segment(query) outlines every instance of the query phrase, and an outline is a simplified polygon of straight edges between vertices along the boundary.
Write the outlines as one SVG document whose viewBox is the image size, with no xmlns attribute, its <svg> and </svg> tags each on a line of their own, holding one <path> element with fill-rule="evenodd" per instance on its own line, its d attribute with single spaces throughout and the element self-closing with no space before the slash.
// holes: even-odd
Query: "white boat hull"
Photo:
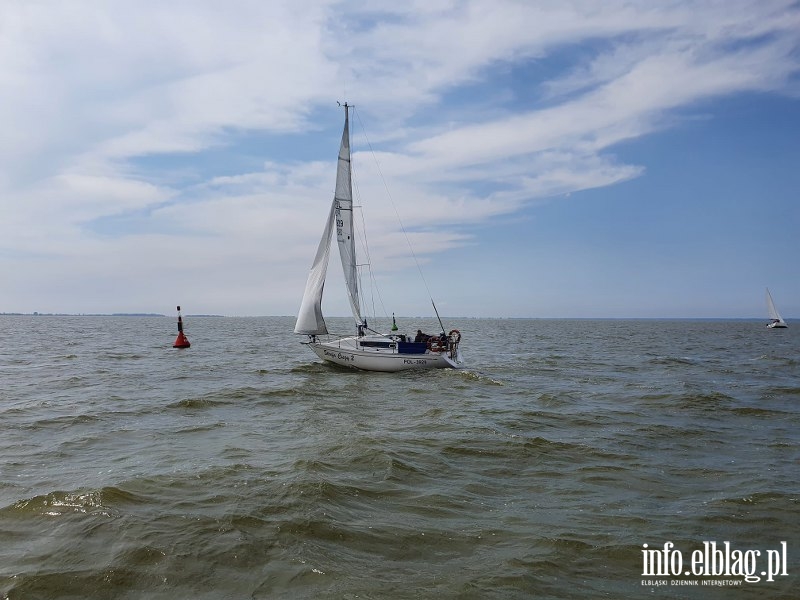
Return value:
<svg viewBox="0 0 800 600">
<path fill-rule="evenodd" d="M 397 352 L 396 348 L 378 349 L 362 349 L 358 347 L 358 338 L 341 338 L 343 339 L 327 342 L 301 342 L 306 345 L 324 361 L 347 367 L 368 371 L 393 372 L 414 369 L 460 368 L 463 363 L 457 348 L 453 351 L 433 352 L 428 349 L 425 353 L 415 354 L 406 354 Z"/>
<path fill-rule="evenodd" d="M 787 328 L 786 324 L 782 322 L 772 322 L 768 324 L 767 325 L 768 328 Z"/>
</svg>

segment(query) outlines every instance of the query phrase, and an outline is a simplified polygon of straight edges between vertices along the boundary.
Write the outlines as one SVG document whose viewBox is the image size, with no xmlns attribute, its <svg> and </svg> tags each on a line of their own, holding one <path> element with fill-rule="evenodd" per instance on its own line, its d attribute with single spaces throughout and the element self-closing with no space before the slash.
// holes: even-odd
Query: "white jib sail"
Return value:
<svg viewBox="0 0 800 600">
<path fill-rule="evenodd" d="M 310 335 L 324 335 L 328 333 L 322 312 L 321 306 L 323 291 L 329 259 L 332 231 L 334 219 L 336 200 L 331 203 L 331 209 L 308 277 L 295 328 L 295 333 Z"/>
<path fill-rule="evenodd" d="M 355 249 L 355 241 L 353 235 L 353 209 L 351 171 L 351 159 L 349 137 L 349 120 L 348 105 L 345 103 L 345 122 L 338 159 L 335 196 L 334 200 L 337 238 L 347 291 L 352 313 L 358 325 L 364 324 L 360 311 L 357 268 Z"/>
</svg>

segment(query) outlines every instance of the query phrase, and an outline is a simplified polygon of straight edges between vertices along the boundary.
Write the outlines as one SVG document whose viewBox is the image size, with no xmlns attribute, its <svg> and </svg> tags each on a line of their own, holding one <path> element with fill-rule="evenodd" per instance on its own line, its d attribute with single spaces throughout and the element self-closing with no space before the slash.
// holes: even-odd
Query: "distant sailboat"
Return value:
<svg viewBox="0 0 800 600">
<path fill-rule="evenodd" d="M 462 336 L 455 328 L 445 335 L 443 324 L 441 334 L 419 341 L 398 333 L 381 334 L 368 328 L 366 318 L 361 314 L 354 228 L 349 129 L 349 105 L 344 103 L 345 121 L 339 153 L 335 193 L 306 285 L 294 332 L 309 336 L 304 343 L 323 360 L 345 366 L 364 370 L 390 372 L 411 369 L 442 368 L 458 368 L 463 364 L 458 346 Z M 338 244 L 349 302 L 358 335 L 322 340 L 317 337 L 329 334 L 322 312 L 321 304 L 334 228 Z"/>
<path fill-rule="evenodd" d="M 788 328 L 786 323 L 778 312 L 775 306 L 768 288 L 766 290 L 766 299 L 768 312 L 771 322 L 767 324 L 767 328 Z"/>
</svg>

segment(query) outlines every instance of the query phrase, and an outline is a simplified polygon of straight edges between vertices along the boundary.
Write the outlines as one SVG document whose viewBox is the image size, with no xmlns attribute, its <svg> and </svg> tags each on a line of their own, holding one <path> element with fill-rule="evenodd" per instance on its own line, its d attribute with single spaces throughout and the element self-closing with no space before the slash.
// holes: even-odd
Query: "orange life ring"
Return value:
<svg viewBox="0 0 800 600">
<path fill-rule="evenodd" d="M 457 344 L 461 341 L 461 335 L 459 331 L 460 330 L 454 329 L 449 332 L 448 338 L 449 336 L 450 340 Z M 455 333 L 455 338 L 454 336 Z"/>
</svg>

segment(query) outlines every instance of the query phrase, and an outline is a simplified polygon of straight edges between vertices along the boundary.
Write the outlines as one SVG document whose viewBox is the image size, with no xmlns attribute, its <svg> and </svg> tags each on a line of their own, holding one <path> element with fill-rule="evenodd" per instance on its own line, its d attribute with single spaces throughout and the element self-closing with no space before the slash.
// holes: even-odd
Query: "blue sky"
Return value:
<svg viewBox="0 0 800 600">
<path fill-rule="evenodd" d="M 336 101 L 355 103 L 352 132 L 357 184 L 380 301 L 368 287 L 363 295 L 378 314 L 431 315 L 429 291 L 441 313 L 452 316 L 766 318 L 764 288 L 769 286 L 783 317 L 800 317 L 800 167 L 800 4 L 787 1 L 470 1 L 368 2 L 276 1 L 92 3 L 8 2 L 0 6 L 0 208 L 0 312 L 160 312 L 168 314 L 180 303 L 186 312 L 234 315 L 295 315 L 332 195 L 343 114 Z M 336 261 L 332 263 L 323 307 L 328 316 L 349 314 Z M 407 235 L 424 275 L 424 283 L 408 248 Z"/>
</svg>

